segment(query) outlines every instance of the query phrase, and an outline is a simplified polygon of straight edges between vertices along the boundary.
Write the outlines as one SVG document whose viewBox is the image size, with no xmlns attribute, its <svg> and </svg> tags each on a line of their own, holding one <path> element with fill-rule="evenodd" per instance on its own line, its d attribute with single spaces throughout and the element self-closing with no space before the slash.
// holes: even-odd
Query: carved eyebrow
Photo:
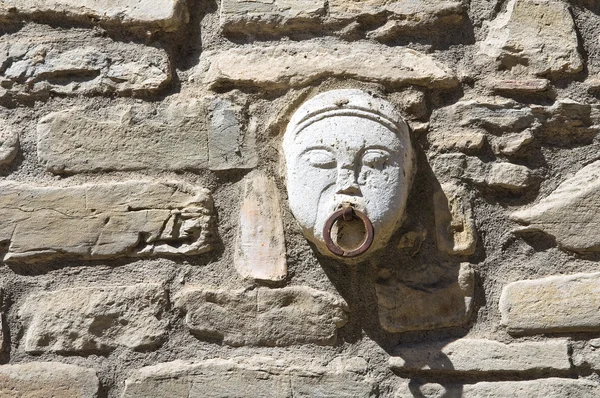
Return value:
<svg viewBox="0 0 600 398">
<path fill-rule="evenodd" d="M 302 156 L 306 154 L 308 152 L 315 150 L 324 150 L 332 154 L 333 155 L 335 155 L 335 153 L 331 148 L 324 145 L 315 145 L 317 146 L 312 146 L 304 149 L 298 156 Z"/>
</svg>

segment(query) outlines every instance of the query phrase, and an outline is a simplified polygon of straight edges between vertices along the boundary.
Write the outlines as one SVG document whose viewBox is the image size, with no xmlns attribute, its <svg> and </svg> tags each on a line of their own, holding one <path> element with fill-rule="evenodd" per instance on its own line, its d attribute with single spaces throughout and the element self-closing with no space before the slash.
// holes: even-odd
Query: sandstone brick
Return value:
<svg viewBox="0 0 600 398">
<path fill-rule="evenodd" d="M 438 134 L 431 134 L 427 136 L 433 150 L 442 152 L 455 151 L 466 153 L 471 153 L 476 152 L 482 148 L 486 141 L 486 137 L 484 133 L 467 130 L 465 131 L 459 131 L 455 133 L 441 132 Z"/>
<path fill-rule="evenodd" d="M 347 322 L 347 307 L 344 301 L 330 294 L 305 287 L 289 287 L 278 289 L 260 288 L 249 291 L 239 290 L 235 291 L 202 287 L 187 287 L 178 295 L 175 305 L 187 313 L 185 321 L 191 332 L 200 339 L 215 339 L 232 346 L 250 345 L 263 346 L 287 346 L 297 344 L 310 344 L 329 345 L 336 343 L 337 329 Z"/>
<path fill-rule="evenodd" d="M 573 365 L 577 367 L 586 367 L 596 371 L 600 370 L 600 339 L 596 338 L 583 343 L 574 343 L 573 345 L 580 346 L 573 349 L 572 358 Z"/>
<path fill-rule="evenodd" d="M 234 262 L 236 269 L 241 276 L 259 280 L 280 281 L 287 277 L 287 268 L 285 242 L 279 195 L 275 182 L 270 180 L 263 174 L 256 174 L 246 178 L 235 249 Z"/>
<path fill-rule="evenodd" d="M 514 164 L 507 162 L 498 162 L 484 163 L 473 157 L 468 160 L 468 166 L 466 172 L 466 178 L 475 182 L 475 183 L 485 185 L 491 188 L 500 189 L 519 192 L 528 189 L 535 185 L 535 178 L 532 170 L 525 166 Z"/>
<path fill-rule="evenodd" d="M 6 16 L 9 10 L 13 14 L 33 16 L 43 16 L 47 17 L 54 15 L 58 18 L 70 18 L 86 20 L 91 19 L 100 22 L 130 25 L 141 25 L 148 29 L 153 27 L 167 31 L 173 31 L 188 20 L 188 15 L 185 0 L 154 0 L 150 2 L 134 2 L 127 0 L 0 0 L 0 12 Z"/>
<path fill-rule="evenodd" d="M 546 79 L 505 79 L 503 80 L 497 80 L 490 82 L 490 85 L 495 92 L 509 94 L 531 94 L 545 92 L 549 87 L 549 81 Z"/>
<path fill-rule="evenodd" d="M 213 210 L 212 199 L 208 191 L 202 188 L 174 182 L 131 181 L 120 183 L 91 184 L 68 187 L 45 187 L 10 181 L 1 181 L 0 186 L 0 242 L 8 245 L 4 262 L 29 262 L 39 259 L 68 256 L 85 259 L 128 256 L 171 254 L 198 254 L 211 250 Z"/>
<path fill-rule="evenodd" d="M 531 207 L 512 213 L 511 218 L 524 226 L 516 230 L 522 233 L 529 231 L 540 231 L 555 238 L 558 245 L 563 249 L 583 253 L 600 251 L 600 237 L 597 226 L 600 221 L 600 214 L 598 210 L 600 178 L 600 160 L 586 166 L 582 169 L 559 185 L 557 189 Z"/>
<path fill-rule="evenodd" d="M 416 85 L 431 88 L 452 88 L 458 84 L 458 80 L 448 68 L 428 55 L 401 47 L 387 47 L 364 43 L 354 43 L 350 44 L 336 41 L 326 45 L 308 42 L 260 47 L 243 46 L 219 52 L 211 52 L 207 51 L 202 54 L 202 63 L 199 74 L 200 78 L 213 89 L 220 87 L 255 87 L 271 90 L 306 86 L 327 77 L 340 77 L 381 83 L 393 87 L 409 85 Z"/>
<path fill-rule="evenodd" d="M 94 370 L 72 365 L 53 362 L 32 362 L 23 364 L 0 366 L 0 396 L 8 398 L 19 398 L 23 397 L 32 398 L 58 397 L 63 398 L 93 398 L 98 397 L 99 381 Z"/>
<path fill-rule="evenodd" d="M 525 131 L 522 133 L 508 134 L 504 136 L 500 137 L 494 137 L 491 144 L 493 150 L 495 154 L 505 155 L 509 156 L 517 154 L 523 150 L 527 146 L 535 140 L 535 139 L 531 131 Z"/>
<path fill-rule="evenodd" d="M 138 350 L 154 349 L 164 340 L 167 330 L 168 320 L 162 318 L 168 301 L 167 292 L 157 284 L 139 284 L 131 286 L 118 286 L 75 288 L 63 289 L 51 292 L 41 292 L 29 296 L 19 310 L 19 315 L 25 325 L 24 350 L 30 353 L 53 352 L 60 353 L 87 353 L 92 352 L 107 353 L 120 346 Z"/>
<path fill-rule="evenodd" d="M 433 199 L 434 203 L 434 210 L 436 229 L 436 240 L 438 248 L 444 252 L 453 255 L 469 255 L 474 254 L 478 238 L 471 201 L 471 195 L 466 187 L 454 181 L 449 181 L 441 184 L 440 189 L 434 193 Z"/>
<path fill-rule="evenodd" d="M 93 35 L 89 31 L 81 29 L 60 30 L 48 28 L 36 29 L 35 25 L 29 25 L 14 34 L 6 34 L 0 37 L 0 81 L 4 90 L 4 96 L 19 97 L 45 97 L 51 94 L 72 96 L 117 93 L 121 95 L 134 95 L 157 92 L 166 87 L 171 80 L 171 70 L 167 54 L 163 49 L 129 42 L 117 42 L 107 37 Z"/>
<path fill-rule="evenodd" d="M 447 278 L 441 278 L 435 283 L 428 283 L 426 288 L 412 287 L 392 276 L 382 276 L 378 278 L 375 288 L 378 304 L 378 311 L 380 324 L 386 331 L 394 333 L 411 331 L 437 329 L 465 325 L 469 320 L 472 308 L 472 299 L 474 292 L 474 273 L 469 264 L 461 264 L 459 272 L 455 279 Z"/>
<path fill-rule="evenodd" d="M 600 392 L 600 385 L 593 381 L 582 379 L 545 378 L 541 379 L 522 381 L 478 382 L 474 384 L 458 384 L 448 383 L 443 386 L 439 384 L 430 383 L 420 386 L 418 396 L 436 397 L 449 396 L 459 396 L 463 398 L 512 398 L 517 397 L 540 398 L 590 398 L 597 397 Z M 410 387 L 404 381 L 396 390 L 395 398 L 415 398 L 413 391 L 418 387 Z"/>
<path fill-rule="evenodd" d="M 507 3 L 506 11 L 487 24 L 488 36 L 480 45 L 480 63 L 490 59 L 496 64 L 499 69 L 512 69 L 518 65 L 524 66 L 524 73 L 539 76 L 551 77 L 580 72 L 583 68 L 583 62 L 578 50 L 578 42 L 574 24 L 566 2 L 558 0 L 512 0 Z"/>
<path fill-rule="evenodd" d="M 147 169 L 180 171 L 208 169 L 221 170 L 253 167 L 256 163 L 256 154 L 252 140 L 243 134 L 237 114 L 229 101 L 178 97 L 166 106 L 155 111 L 153 105 L 139 105 L 103 110 L 108 116 L 93 117 L 93 112 L 78 108 L 52 113 L 40 120 L 37 129 L 37 139 L 38 159 L 51 173 L 62 174 L 116 170 L 136 170 Z M 217 109 L 210 111 L 214 101 Z"/>
<path fill-rule="evenodd" d="M 600 315 L 597 310 L 600 306 L 600 272 L 590 274 L 577 274 L 566 276 L 555 276 L 533 280 L 524 280 L 511 283 L 504 287 L 499 304 L 502 315 L 502 323 L 511 334 L 559 333 L 570 332 L 588 332 L 600 330 Z"/>
<path fill-rule="evenodd" d="M 126 382 L 122 398 L 168 398 L 184 398 L 191 397 L 222 398 L 236 397 L 243 398 L 266 397 L 281 398 L 304 397 L 357 398 L 375 397 L 379 396 L 376 385 L 372 379 L 356 374 L 342 366 L 320 366 L 309 363 L 293 363 L 266 357 L 252 357 L 254 358 L 212 359 L 198 362 L 176 361 L 143 368 L 135 372 Z"/>
<path fill-rule="evenodd" d="M 540 342 L 530 342 L 506 344 L 491 340 L 481 339 L 464 339 L 406 346 L 400 346 L 389 360 L 390 367 L 394 370 L 404 372 L 445 373 L 478 372 L 479 373 L 526 372 L 566 372 L 570 370 L 569 353 L 568 343 L 566 339 L 552 340 Z"/>
<path fill-rule="evenodd" d="M 0 119 L 0 165 L 9 164 L 15 158 L 17 153 L 19 149 L 19 138 L 18 134 L 15 129 L 12 128 L 6 124 L 6 121 Z"/>
<path fill-rule="evenodd" d="M 539 133 L 538 135 L 545 141 L 552 144 L 565 145 L 572 145 L 580 143 L 590 143 L 600 130 L 600 105 L 596 104 L 581 103 L 570 99 L 563 99 L 555 102 L 552 106 L 546 107 L 534 106 L 533 111 L 539 119 L 541 124 Z"/>
</svg>

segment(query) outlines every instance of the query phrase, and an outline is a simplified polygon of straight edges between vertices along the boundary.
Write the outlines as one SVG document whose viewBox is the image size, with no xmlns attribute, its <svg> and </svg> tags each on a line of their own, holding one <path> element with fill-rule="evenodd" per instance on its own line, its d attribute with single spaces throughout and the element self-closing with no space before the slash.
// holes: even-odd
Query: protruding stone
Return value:
<svg viewBox="0 0 600 398">
<path fill-rule="evenodd" d="M 341 77 L 379 83 L 393 87 L 416 85 L 431 88 L 452 88 L 458 84 L 457 78 L 447 67 L 425 54 L 402 47 L 383 47 L 367 43 L 345 43 L 336 41 L 326 45 L 314 43 L 292 43 L 263 47 L 243 46 L 220 52 L 203 52 L 200 76 L 203 81 L 213 89 L 221 87 L 254 87 L 270 90 L 303 87 L 328 77 Z"/>
<path fill-rule="evenodd" d="M 58 353 L 108 353 L 120 345 L 137 350 L 155 349 L 164 340 L 169 322 L 163 318 L 168 300 L 166 291 L 157 284 L 140 284 L 131 286 L 119 286 L 84 288 L 72 288 L 34 294 L 28 297 L 18 312 L 26 328 L 24 340 L 24 350 L 29 353 L 53 352 Z"/>
<path fill-rule="evenodd" d="M 575 344 L 573 345 L 579 345 L 579 347 L 573 349 L 572 357 L 573 365 L 577 367 L 585 367 L 596 371 L 600 370 L 600 339 L 596 338 L 583 343 Z"/>
<path fill-rule="evenodd" d="M 548 90 L 550 82 L 546 79 L 521 79 L 517 80 L 513 79 L 506 79 L 502 80 L 497 80 L 490 83 L 491 86 L 494 91 L 501 94 L 531 94 L 540 93 Z"/>
<path fill-rule="evenodd" d="M 468 160 L 467 179 L 471 180 L 478 184 L 482 184 L 491 188 L 520 192 L 535 185 L 535 178 L 532 170 L 525 166 L 504 162 L 499 162 L 485 163 L 480 161 L 476 158 L 471 158 Z"/>
<path fill-rule="evenodd" d="M 454 181 L 450 181 L 441 184 L 440 190 L 434 193 L 433 197 L 436 228 L 436 237 L 438 248 L 447 253 L 453 255 L 469 255 L 473 254 L 476 248 L 477 240 L 477 233 L 471 201 L 471 196 L 468 189 L 462 185 Z"/>
<path fill-rule="evenodd" d="M 6 34 L 0 37 L 0 80 L 4 94 L 0 96 L 23 97 L 46 97 L 50 94 L 73 96 L 80 95 L 96 95 L 117 93 L 122 96 L 155 93 L 166 87 L 171 80 L 171 68 L 167 54 L 164 50 L 153 46 L 146 46 L 132 42 L 116 42 L 108 37 L 92 35 L 89 30 L 77 29 L 36 29 L 35 25 L 28 25 L 14 34 Z"/>
<path fill-rule="evenodd" d="M 526 131 L 522 133 L 508 134 L 504 136 L 499 137 L 495 137 L 492 141 L 492 148 L 495 154 L 510 156 L 515 155 L 522 151 L 525 147 L 534 141 L 534 137 L 531 131 Z"/>
<path fill-rule="evenodd" d="M 466 153 L 471 153 L 476 152 L 482 148 L 486 141 L 486 137 L 484 133 L 468 130 L 463 131 L 453 132 L 440 132 L 437 134 L 434 133 L 427 136 L 433 150 L 442 152 L 455 151 Z"/>
<path fill-rule="evenodd" d="M 337 335 L 336 330 L 347 322 L 347 305 L 343 300 L 328 293 L 319 291 L 306 287 L 289 287 L 278 289 L 259 288 L 251 291 L 239 290 L 235 291 L 202 287 L 187 287 L 176 298 L 176 306 L 186 312 L 186 324 L 192 333 L 200 339 L 217 340 L 229 345 L 238 346 L 246 345 L 265 346 L 287 346 L 297 344 L 307 344 L 330 345 L 336 342 Z"/>
<path fill-rule="evenodd" d="M 511 218 L 524 226 L 515 231 L 517 232 L 540 231 L 553 237 L 561 249 L 583 253 L 600 251 L 600 234 L 598 234 L 598 226 L 600 222 L 600 213 L 597 208 L 600 200 L 600 160 L 588 165 L 560 184 L 556 190 L 533 206 L 513 213 Z"/>
<path fill-rule="evenodd" d="M 280 281 L 287 277 L 287 268 L 285 242 L 281 212 L 282 212 L 278 191 L 274 181 L 262 174 L 257 173 L 248 177 L 245 182 L 242 205 L 237 236 L 234 262 L 236 269 L 242 277 L 270 281 Z"/>
<path fill-rule="evenodd" d="M 32 362 L 28 363 L 0 366 L 0 396 L 8 398 L 14 398 L 29 397 L 33 398 L 42 397 L 78 398 L 86 397 L 97 398 L 99 391 L 99 381 L 94 370 L 73 365 L 54 362 Z"/>
<path fill-rule="evenodd" d="M 435 283 L 427 284 L 427 287 L 412 287 L 398 280 L 394 277 L 382 275 L 375 286 L 378 303 L 379 320 L 381 325 L 386 331 L 394 333 L 411 331 L 424 330 L 461 326 L 469 321 L 472 308 L 472 299 L 474 291 L 474 273 L 469 264 L 463 263 L 455 278 L 442 278 Z"/>
<path fill-rule="evenodd" d="M 596 136 L 600 130 L 600 105 L 596 104 L 581 103 L 568 99 L 562 99 L 555 102 L 552 106 L 548 107 L 535 106 L 533 109 L 534 113 L 538 116 L 541 122 L 540 134 L 546 142 L 561 145 L 573 145 L 581 142 L 586 143 L 590 142 Z"/>
<path fill-rule="evenodd" d="M 301 362 L 293 359 L 287 361 L 264 357 L 242 358 L 237 357 L 232 359 L 215 358 L 197 362 L 184 361 L 180 360 L 139 369 L 126 381 L 122 398 L 155 397 L 185 398 L 190 397 L 220 398 L 231 397 L 247 398 L 264 397 L 282 398 L 299 397 L 337 397 L 370 398 L 379 396 L 378 389 L 373 379 L 354 372 L 349 358 L 346 362 L 351 366 L 344 366 L 343 362 L 336 366 L 334 361 L 326 367 L 316 365 L 312 362 Z"/>
<path fill-rule="evenodd" d="M 1 181 L 0 186 L 0 242 L 8 245 L 4 262 L 31 262 L 35 260 L 69 256 L 86 259 L 126 256 L 173 254 L 193 255 L 210 251 L 213 238 L 213 209 L 212 198 L 206 189 L 175 182 L 130 181 L 126 182 L 83 185 L 68 187 L 45 187 L 10 181 Z"/>
<path fill-rule="evenodd" d="M 133 2 L 129 0 L 23 0 L 0 0 L 0 12 L 6 16 L 11 15 L 53 18 L 60 19 L 69 18 L 88 21 L 93 20 L 101 23 L 137 26 L 142 26 L 147 29 L 152 27 L 166 31 L 173 31 L 188 21 L 188 16 L 186 2 L 182 0 L 154 0 L 150 2 Z"/>
<path fill-rule="evenodd" d="M 540 279 L 519 281 L 511 283 L 504 287 L 500 300 L 500 310 L 502 314 L 502 323 L 511 334 L 561 333 L 580 332 L 595 332 L 600 331 L 600 314 L 598 310 L 600 306 L 600 272 L 591 274 L 577 274 L 566 276 L 554 276 Z"/>
<path fill-rule="evenodd" d="M 407 346 L 401 346 L 389 360 L 390 367 L 395 371 L 412 373 L 416 372 L 425 373 L 464 373 L 468 372 L 487 373 L 515 373 L 568 372 L 571 367 L 569 360 L 569 347 L 566 339 L 554 340 L 539 342 L 530 342 L 507 344 L 491 340 L 481 339 L 458 339 L 458 340 Z"/>
<path fill-rule="evenodd" d="M 19 138 L 18 133 L 14 129 L 7 125 L 4 120 L 0 119 L 0 166 L 3 165 L 8 164 L 14 160 L 19 149 Z"/>
</svg>

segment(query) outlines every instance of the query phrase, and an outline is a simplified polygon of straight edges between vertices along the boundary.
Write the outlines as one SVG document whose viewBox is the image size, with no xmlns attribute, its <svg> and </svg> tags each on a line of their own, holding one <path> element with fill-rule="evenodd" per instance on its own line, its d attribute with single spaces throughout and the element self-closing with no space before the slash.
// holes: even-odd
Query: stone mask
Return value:
<svg viewBox="0 0 600 398">
<path fill-rule="evenodd" d="M 394 231 L 402 220 L 414 170 L 414 157 L 408 127 L 391 103 L 360 90 L 346 89 L 326 92 L 316 96 L 305 103 L 292 116 L 283 139 L 283 151 L 286 164 L 286 181 L 290 207 L 306 238 L 313 242 L 321 253 L 342 259 L 347 262 L 361 261 L 386 244 Z M 372 224 L 372 242 L 368 242 L 370 228 Z"/>
</svg>

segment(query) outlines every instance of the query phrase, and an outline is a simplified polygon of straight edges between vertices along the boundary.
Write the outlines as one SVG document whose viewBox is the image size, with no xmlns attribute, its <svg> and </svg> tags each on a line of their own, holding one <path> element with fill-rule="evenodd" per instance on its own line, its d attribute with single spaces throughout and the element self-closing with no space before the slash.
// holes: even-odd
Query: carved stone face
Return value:
<svg viewBox="0 0 600 398">
<path fill-rule="evenodd" d="M 344 204 L 350 204 L 353 208 L 362 212 L 371 220 L 375 231 L 373 243 L 367 252 L 360 256 L 361 259 L 386 244 L 403 216 L 414 167 L 413 154 L 407 126 L 389 103 L 359 90 L 336 90 L 319 95 L 304 104 L 292 118 L 285 135 L 283 147 L 286 164 L 287 189 L 291 210 L 303 229 L 304 234 L 323 254 L 332 255 L 324 243 L 323 229 L 328 218 Z M 341 247 L 351 248 L 360 245 L 365 233 L 361 222 L 347 222 L 339 221 L 333 234 Z"/>
</svg>

